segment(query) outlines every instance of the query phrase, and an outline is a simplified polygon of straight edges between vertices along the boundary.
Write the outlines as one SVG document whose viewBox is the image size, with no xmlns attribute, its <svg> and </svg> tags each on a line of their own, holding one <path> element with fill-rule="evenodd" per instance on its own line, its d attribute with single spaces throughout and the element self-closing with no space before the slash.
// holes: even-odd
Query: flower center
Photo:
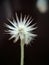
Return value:
<svg viewBox="0 0 49 65">
<path fill-rule="evenodd" d="M 18 32 L 23 33 L 23 29 L 22 28 L 18 30 L 20 31 Z"/>
</svg>

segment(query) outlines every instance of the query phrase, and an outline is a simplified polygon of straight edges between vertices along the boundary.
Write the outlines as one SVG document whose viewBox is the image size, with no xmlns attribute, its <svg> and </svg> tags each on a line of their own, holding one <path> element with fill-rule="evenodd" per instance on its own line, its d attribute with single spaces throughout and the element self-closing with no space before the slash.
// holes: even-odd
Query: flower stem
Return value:
<svg viewBox="0 0 49 65">
<path fill-rule="evenodd" d="M 24 40 L 21 40 L 21 60 L 20 65 L 24 65 Z"/>
</svg>

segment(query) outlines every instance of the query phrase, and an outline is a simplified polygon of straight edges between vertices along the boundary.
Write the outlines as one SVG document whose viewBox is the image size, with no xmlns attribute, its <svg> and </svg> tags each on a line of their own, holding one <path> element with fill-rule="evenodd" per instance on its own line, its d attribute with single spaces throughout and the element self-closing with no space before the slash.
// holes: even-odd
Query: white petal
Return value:
<svg viewBox="0 0 49 65">
<path fill-rule="evenodd" d="M 30 17 L 26 24 L 27 25 L 29 25 L 32 21 L 31 22 L 31 17 Z"/>
<path fill-rule="evenodd" d="M 18 34 L 18 32 L 10 30 L 5 31 L 9 33 L 7 34 Z"/>
<path fill-rule="evenodd" d="M 8 20 L 15 28 L 15 25 L 12 21 L 8 19 Z"/>
<path fill-rule="evenodd" d="M 16 28 L 17 26 L 17 24 L 14 18 L 13 19 L 13 23 Z"/>
<path fill-rule="evenodd" d="M 10 40 L 16 36 L 14 35 L 13 35 L 8 39 Z"/>
<path fill-rule="evenodd" d="M 29 17 L 29 14 L 26 19 L 26 14 L 23 21 L 24 25 L 25 24 Z"/>
<path fill-rule="evenodd" d="M 29 14 L 26 19 L 26 22 L 28 20 L 29 16 Z"/>
<path fill-rule="evenodd" d="M 27 22 L 26 26 L 29 26 L 32 22 L 34 20 L 29 21 L 31 22 Z"/>
<path fill-rule="evenodd" d="M 32 37 L 26 37 L 25 40 L 25 44 L 29 44 L 32 39 Z"/>
<path fill-rule="evenodd" d="M 26 17 L 26 16 L 25 14 L 23 21 L 23 23 L 25 23 Z"/>
<path fill-rule="evenodd" d="M 30 26 L 28 27 L 32 28 L 38 23 L 36 23 Z"/>
<path fill-rule="evenodd" d="M 16 15 L 17 22 L 19 25 L 19 19 L 17 15 L 17 12 Z"/>
<path fill-rule="evenodd" d="M 34 37 L 38 36 L 35 34 L 31 34 L 30 32 L 29 36 Z"/>
<path fill-rule="evenodd" d="M 21 12 L 20 19 L 21 24 L 22 22 L 22 14 Z"/>
<path fill-rule="evenodd" d="M 14 30 L 15 28 L 7 24 L 5 24 L 6 27 L 10 29 Z"/>
<path fill-rule="evenodd" d="M 33 28 L 28 27 L 27 29 L 28 33 L 29 31 L 33 31 L 33 30 L 37 29 L 37 27 Z"/>
<path fill-rule="evenodd" d="M 19 38 L 19 34 L 18 36 L 16 36 L 15 40 L 12 42 L 16 43 Z"/>
</svg>

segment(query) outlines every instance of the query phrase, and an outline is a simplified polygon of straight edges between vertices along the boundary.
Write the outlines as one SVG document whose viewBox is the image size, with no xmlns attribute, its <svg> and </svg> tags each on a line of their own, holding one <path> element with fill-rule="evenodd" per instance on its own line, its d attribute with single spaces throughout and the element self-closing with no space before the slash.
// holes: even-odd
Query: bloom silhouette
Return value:
<svg viewBox="0 0 49 65">
<path fill-rule="evenodd" d="M 5 32 L 8 32 L 6 33 L 11 35 L 11 38 L 10 36 L 9 40 L 13 38 L 16 38 L 14 40 L 14 44 L 20 37 L 21 41 L 23 38 L 25 40 L 25 44 L 27 44 L 33 39 L 35 39 L 33 38 L 37 36 L 37 35 L 32 33 L 32 31 L 36 29 L 38 27 L 34 27 L 36 23 L 30 26 L 30 25 L 33 20 L 30 20 L 32 19 L 28 17 L 30 16 L 26 17 L 26 15 L 22 21 L 22 13 L 20 19 L 20 21 L 17 15 L 16 13 L 16 17 L 17 21 L 16 22 L 14 18 L 13 21 L 12 21 L 8 19 L 8 20 L 12 25 L 5 24 L 8 29 L 9 30 L 5 30 Z"/>
</svg>

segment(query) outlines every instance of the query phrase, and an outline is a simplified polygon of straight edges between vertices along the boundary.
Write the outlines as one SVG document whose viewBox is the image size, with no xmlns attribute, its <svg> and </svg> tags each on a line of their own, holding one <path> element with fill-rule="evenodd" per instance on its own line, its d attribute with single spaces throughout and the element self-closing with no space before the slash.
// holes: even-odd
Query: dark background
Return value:
<svg viewBox="0 0 49 65">
<path fill-rule="evenodd" d="M 25 65 L 49 65 L 49 23 L 48 19 L 49 21 L 48 15 L 49 17 L 49 11 L 48 11 L 45 13 L 41 13 L 37 10 L 36 5 L 36 1 L 38 0 L 11 0 L 9 1 L 11 6 L 12 14 L 11 19 L 13 15 L 15 18 L 15 12 L 19 13 L 18 14 L 19 16 L 21 12 L 22 13 L 24 17 L 25 13 L 27 16 L 29 13 L 30 17 L 31 15 L 33 19 L 34 17 L 34 21 L 31 23 L 37 23 L 37 25 L 35 25 L 39 28 L 36 30 L 36 32 L 38 36 L 33 42 L 32 40 L 30 44 L 32 44 L 27 46 L 25 44 L 25 52 L 24 57 L 25 55 L 24 64 Z M 13 42 L 13 40 L 8 41 L 10 40 L 7 39 L 11 36 L 9 35 L 5 35 L 4 32 L 5 34 L 4 29 L 5 29 L 3 25 L 5 24 L 3 23 L 8 23 L 8 22 L 6 18 L 5 12 L 3 4 L 5 1 L 8 1 L 6 0 L 0 0 L 0 65 L 20 65 L 20 40 L 18 40 L 18 43 L 17 41 L 15 45 Z"/>
</svg>

